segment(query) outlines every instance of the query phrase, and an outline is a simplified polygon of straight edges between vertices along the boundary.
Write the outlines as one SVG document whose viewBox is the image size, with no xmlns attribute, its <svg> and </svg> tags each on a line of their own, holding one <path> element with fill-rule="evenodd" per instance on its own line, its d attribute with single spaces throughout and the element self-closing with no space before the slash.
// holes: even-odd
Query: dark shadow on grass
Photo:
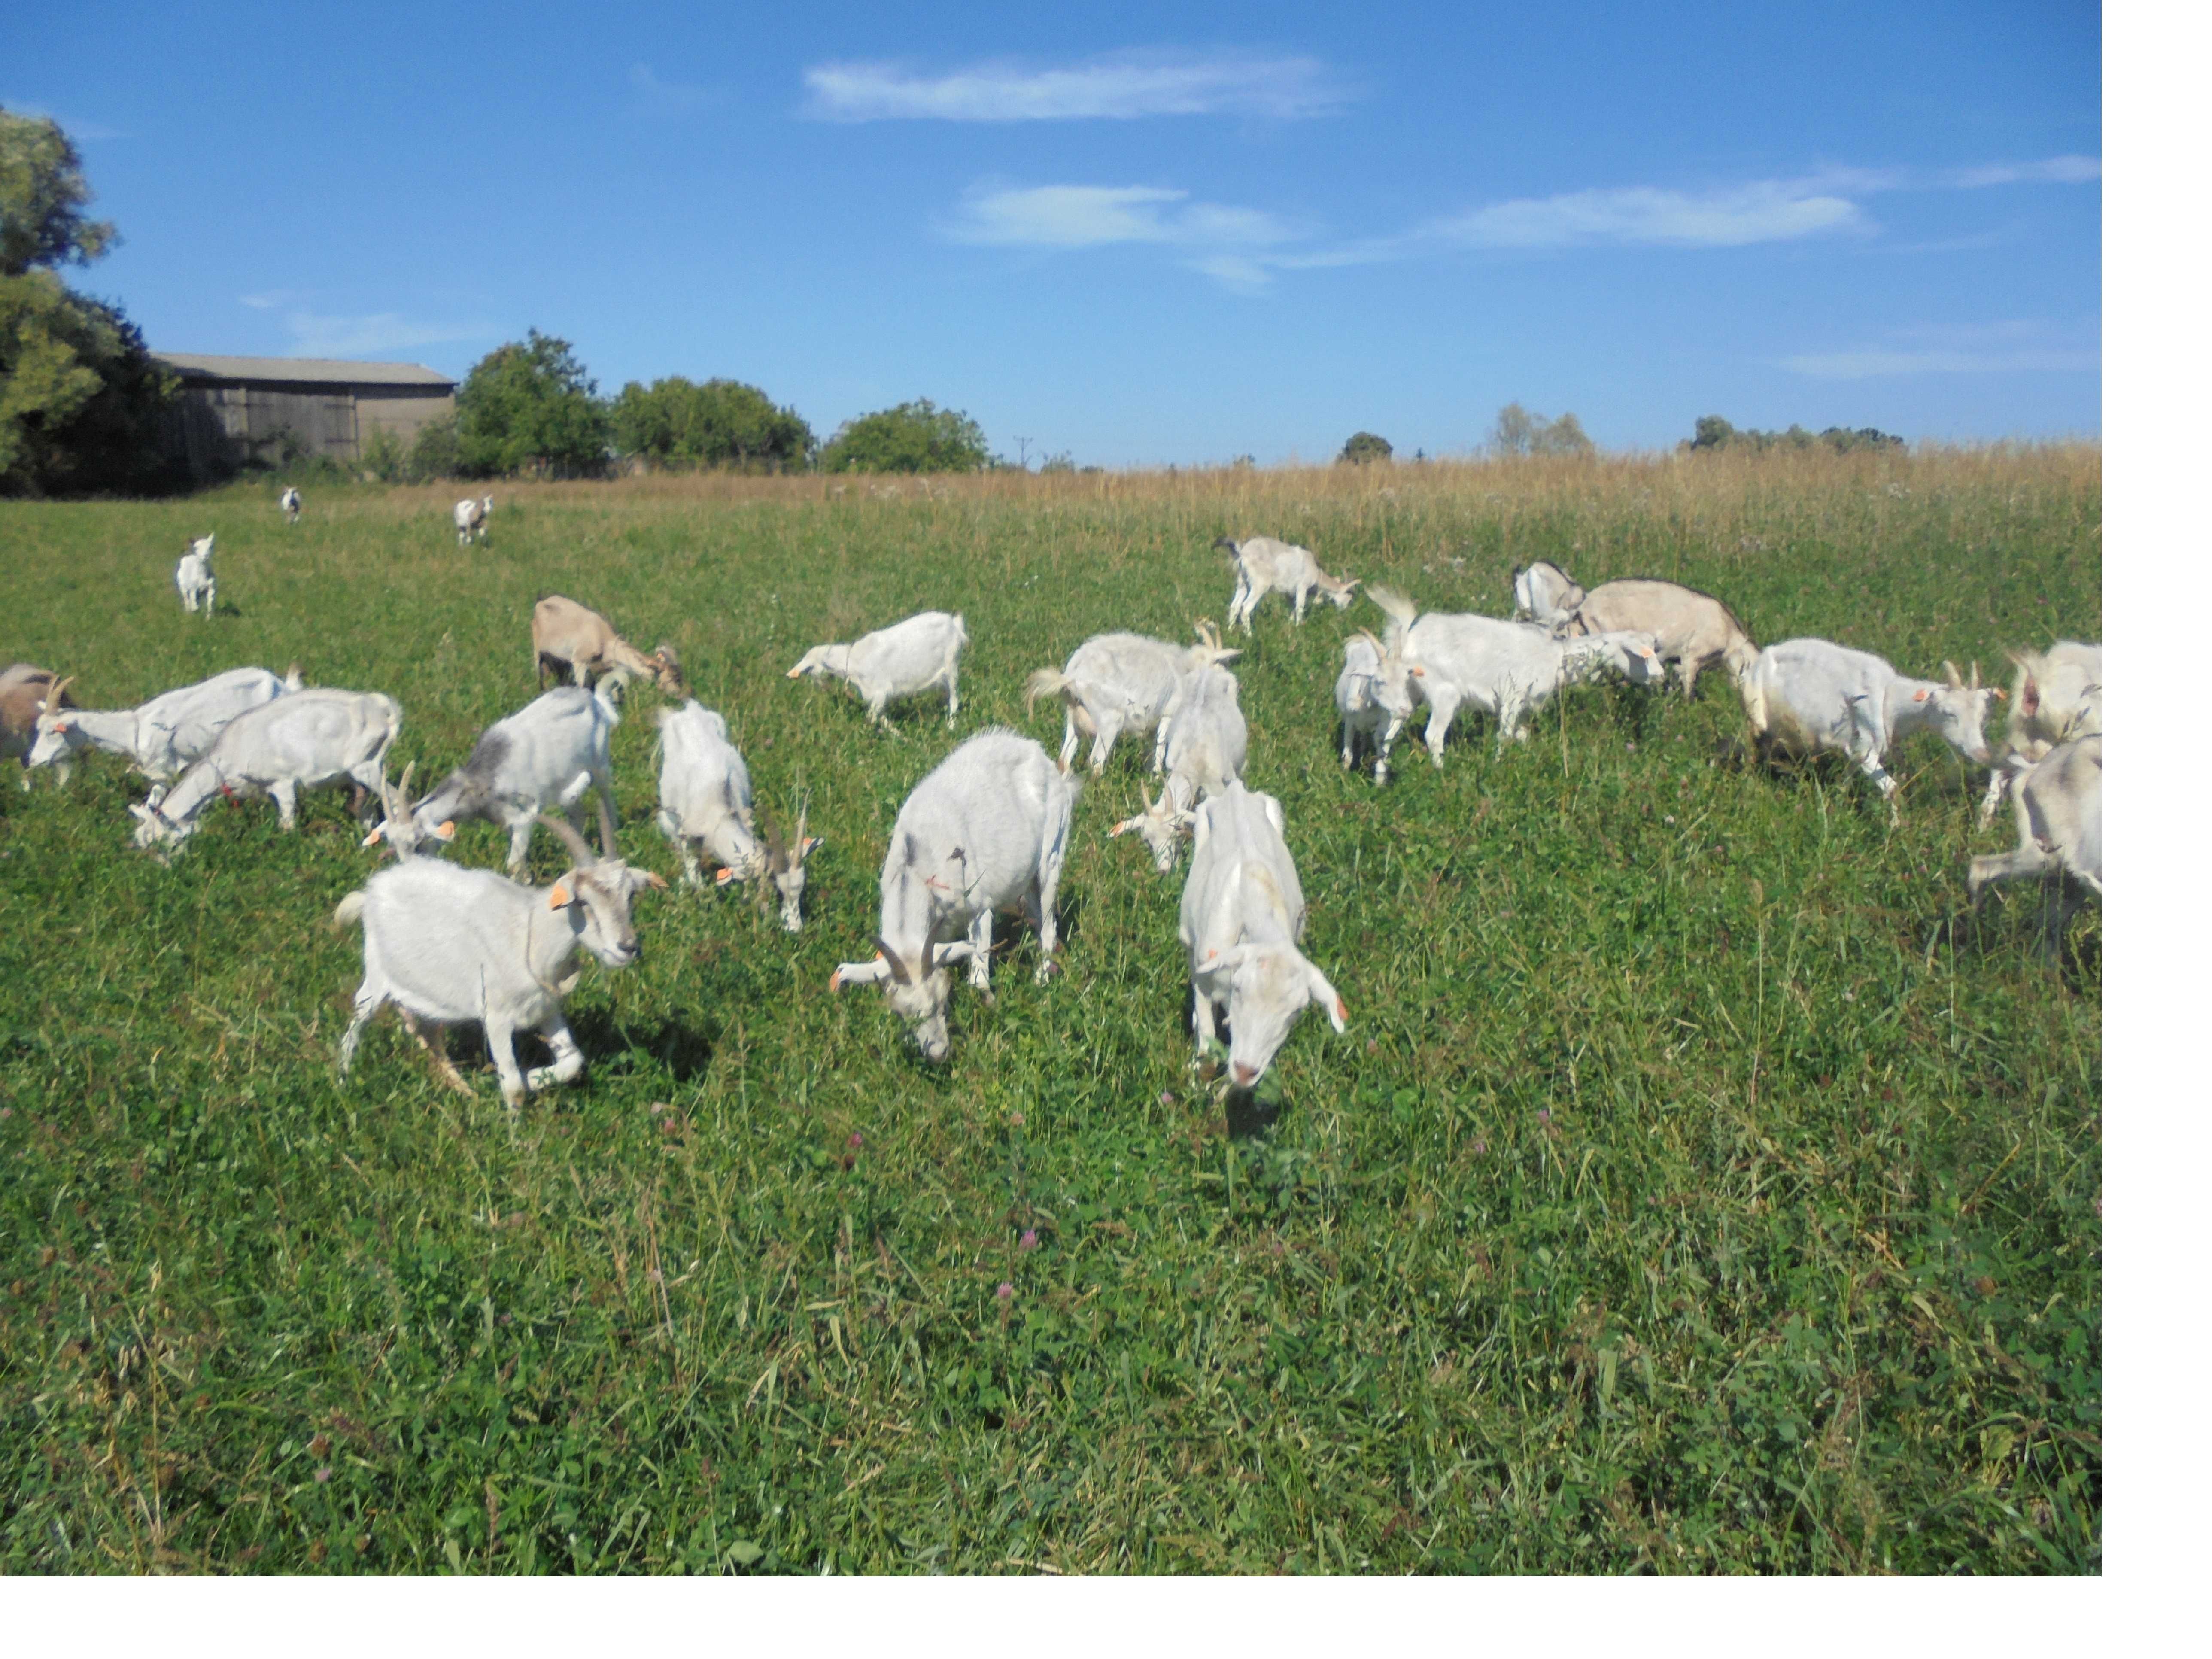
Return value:
<svg viewBox="0 0 2212 1659">
<path fill-rule="evenodd" d="M 598 1066 L 620 1054 L 641 1052 L 651 1055 L 667 1069 L 677 1082 L 687 1083 L 706 1072 L 715 1051 L 711 1039 L 678 1020 L 665 1020 L 649 1030 L 624 1027 L 602 1008 L 573 1013 L 569 1024 L 589 1063 Z"/>
</svg>

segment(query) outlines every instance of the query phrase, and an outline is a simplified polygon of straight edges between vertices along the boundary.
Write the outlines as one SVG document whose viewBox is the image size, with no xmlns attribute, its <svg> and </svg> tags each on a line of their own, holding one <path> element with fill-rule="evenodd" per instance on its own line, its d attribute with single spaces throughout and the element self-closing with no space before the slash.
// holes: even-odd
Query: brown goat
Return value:
<svg viewBox="0 0 2212 1659">
<path fill-rule="evenodd" d="M 30 788 L 28 755 L 37 738 L 37 721 L 55 685 L 56 677 L 49 670 L 19 662 L 0 672 L 0 759 L 15 758 L 22 769 L 22 788 Z M 59 692 L 59 706 L 67 709 L 77 707 L 63 680 Z M 58 774 L 66 781 L 66 769 Z"/>
<path fill-rule="evenodd" d="M 632 678 L 651 678 L 665 696 L 685 696 L 686 688 L 673 647 L 664 641 L 649 656 L 626 641 L 601 614 L 558 593 L 540 599 L 533 608 L 532 628 L 533 658 L 541 690 L 550 672 L 556 680 L 570 676 L 577 685 L 589 685 L 599 678 L 611 681 L 610 695 L 617 696 Z"/>
</svg>

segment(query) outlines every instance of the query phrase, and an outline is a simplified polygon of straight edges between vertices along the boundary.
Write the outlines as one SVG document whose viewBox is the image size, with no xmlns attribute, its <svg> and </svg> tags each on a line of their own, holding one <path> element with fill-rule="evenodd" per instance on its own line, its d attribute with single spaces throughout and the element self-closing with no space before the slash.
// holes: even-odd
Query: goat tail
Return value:
<svg viewBox="0 0 2212 1659">
<path fill-rule="evenodd" d="M 969 642 L 964 623 L 964 613 L 954 613 L 952 617 L 952 633 L 957 643 L 957 648 L 964 648 Z"/>
<path fill-rule="evenodd" d="M 297 662 L 293 662 L 288 668 L 282 683 L 287 692 L 297 692 L 305 689 L 301 666 Z"/>
<path fill-rule="evenodd" d="M 366 890 L 362 889 L 351 891 L 340 902 L 333 913 L 331 923 L 332 931 L 339 932 L 359 923 L 365 907 L 367 896 Z"/>
<path fill-rule="evenodd" d="M 1025 710 L 1033 713 L 1035 702 L 1041 698 L 1060 696 L 1073 683 L 1066 674 L 1059 670 L 1048 667 L 1033 672 L 1025 684 Z"/>
</svg>

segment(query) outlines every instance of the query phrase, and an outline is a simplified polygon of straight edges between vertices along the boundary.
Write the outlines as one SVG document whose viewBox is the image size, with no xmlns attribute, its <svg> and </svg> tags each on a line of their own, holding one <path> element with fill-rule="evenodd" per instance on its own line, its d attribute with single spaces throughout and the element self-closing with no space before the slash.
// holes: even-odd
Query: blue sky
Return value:
<svg viewBox="0 0 2212 1659">
<path fill-rule="evenodd" d="M 670 373 L 750 380 L 828 434 L 844 418 L 918 395 L 969 411 L 1000 450 L 1115 465 L 1328 459 L 1355 428 L 1440 454 L 1480 445 L 1503 404 L 1575 413 L 1607 448 L 1668 446 L 1710 411 L 1743 425 L 1849 424 L 1944 440 L 2091 434 L 2100 430 L 2100 17 L 2090 3 L 1487 7 L 1117 6 L 560 7 L 507 15 L 399 2 L 378 8 L 81 6 L 12 9 L 0 21 L 0 105 L 55 114 L 73 131 L 121 249 L 75 280 L 122 303 L 157 349 L 401 358 L 455 372 L 530 325 L 571 340 L 605 390 Z"/>
</svg>

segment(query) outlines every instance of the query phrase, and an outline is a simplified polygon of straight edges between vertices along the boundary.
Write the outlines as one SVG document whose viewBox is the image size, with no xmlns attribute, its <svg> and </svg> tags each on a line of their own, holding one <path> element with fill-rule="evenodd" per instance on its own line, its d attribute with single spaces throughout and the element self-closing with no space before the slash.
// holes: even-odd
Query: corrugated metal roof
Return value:
<svg viewBox="0 0 2212 1659">
<path fill-rule="evenodd" d="M 187 378 L 301 383 L 418 386 L 452 388 L 457 384 L 453 379 L 418 364 L 290 358 L 258 357 L 161 352 L 150 355 Z"/>
</svg>

